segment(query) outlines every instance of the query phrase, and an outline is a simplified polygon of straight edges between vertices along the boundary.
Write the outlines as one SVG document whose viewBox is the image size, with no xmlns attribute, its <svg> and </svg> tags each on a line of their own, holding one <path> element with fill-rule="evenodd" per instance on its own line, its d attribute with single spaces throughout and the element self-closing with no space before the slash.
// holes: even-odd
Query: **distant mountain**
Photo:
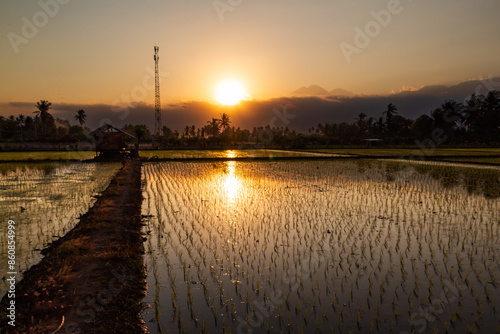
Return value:
<svg viewBox="0 0 500 334">
<path fill-rule="evenodd" d="M 406 91 L 394 94 L 396 96 L 445 96 L 450 99 L 462 99 L 468 97 L 473 93 L 480 94 L 486 94 L 492 90 L 500 90 L 500 77 L 490 78 L 492 79 L 480 80 L 472 80 L 463 82 L 453 86 L 435 85 L 425 86 L 418 90 L 412 91 Z"/>
<path fill-rule="evenodd" d="M 324 97 L 328 96 L 333 97 L 352 97 L 356 95 L 352 92 L 339 88 L 334 89 L 330 91 L 327 90 L 318 85 L 312 85 L 308 87 L 302 87 L 291 93 L 290 95 L 296 97 Z"/>
<path fill-rule="evenodd" d="M 291 93 L 292 96 L 303 96 L 301 97 L 310 96 L 326 96 L 330 93 L 327 90 L 317 85 L 312 85 L 308 87 L 302 87 Z"/>
<path fill-rule="evenodd" d="M 354 93 L 340 88 L 339 88 L 332 90 L 329 92 L 328 93 L 329 96 L 344 97 L 351 97 L 355 95 Z"/>
</svg>

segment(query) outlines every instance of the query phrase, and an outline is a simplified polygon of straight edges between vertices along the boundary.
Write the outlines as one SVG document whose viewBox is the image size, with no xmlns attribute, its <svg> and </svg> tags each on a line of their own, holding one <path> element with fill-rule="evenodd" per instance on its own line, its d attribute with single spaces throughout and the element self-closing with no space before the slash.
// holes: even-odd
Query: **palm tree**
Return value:
<svg viewBox="0 0 500 334">
<path fill-rule="evenodd" d="M 207 121 L 208 124 L 210 129 L 210 133 L 214 136 L 218 135 L 220 130 L 220 124 L 218 119 L 214 118 L 212 118 L 212 121 Z"/>
<path fill-rule="evenodd" d="M 40 100 L 35 106 L 37 107 L 38 111 L 35 111 L 36 114 L 40 113 L 40 114 L 44 112 L 48 112 L 49 108 L 50 110 L 52 106 L 52 103 L 51 103 L 46 100 Z"/>
<path fill-rule="evenodd" d="M 74 117 L 74 119 L 78 121 L 81 127 L 83 126 L 83 125 L 86 121 L 86 116 L 87 118 L 85 111 L 81 109 L 80 109 L 75 113 L 77 113 Z"/>
<path fill-rule="evenodd" d="M 40 100 L 35 106 L 39 109 L 33 112 L 36 114 L 36 117 L 39 116 L 38 120 L 39 119 L 42 126 L 42 135 L 46 134 L 45 133 L 45 127 L 46 123 L 48 123 L 50 118 L 51 118 L 50 114 L 48 112 L 50 108 L 51 110 L 52 104 L 46 100 Z M 35 125 L 35 134 L 36 132 L 36 123 Z"/>
<path fill-rule="evenodd" d="M 387 106 L 387 110 L 383 112 L 383 115 L 385 115 L 386 119 L 387 130 L 390 132 L 392 131 L 392 121 L 394 116 L 397 115 L 397 108 L 394 104 L 390 103 Z"/>
<path fill-rule="evenodd" d="M 221 116 L 220 122 L 220 126 L 225 130 L 229 127 L 229 125 L 231 122 L 229 116 L 225 113 L 224 112 Z"/>
<path fill-rule="evenodd" d="M 386 122 L 390 122 L 395 115 L 398 114 L 397 111 L 398 110 L 396 106 L 394 104 L 390 103 L 387 106 L 387 110 L 383 112 L 383 116 L 384 114 L 386 117 Z"/>
</svg>

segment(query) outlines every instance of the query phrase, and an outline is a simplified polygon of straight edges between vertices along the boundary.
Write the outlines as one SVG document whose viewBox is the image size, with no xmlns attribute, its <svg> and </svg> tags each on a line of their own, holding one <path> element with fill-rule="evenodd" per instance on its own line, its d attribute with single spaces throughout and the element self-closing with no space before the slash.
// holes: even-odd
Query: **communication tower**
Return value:
<svg viewBox="0 0 500 334">
<path fill-rule="evenodd" d="M 159 47 L 154 45 L 154 50 L 155 72 L 155 135 L 160 138 L 162 130 L 161 112 L 160 91 L 159 68 Z"/>
</svg>

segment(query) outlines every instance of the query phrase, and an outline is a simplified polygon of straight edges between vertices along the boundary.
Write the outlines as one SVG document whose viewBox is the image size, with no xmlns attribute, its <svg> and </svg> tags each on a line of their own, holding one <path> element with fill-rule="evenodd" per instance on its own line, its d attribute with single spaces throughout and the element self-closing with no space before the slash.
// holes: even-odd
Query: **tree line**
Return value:
<svg viewBox="0 0 500 334">
<path fill-rule="evenodd" d="M 398 114 L 398 109 L 391 102 L 379 118 L 367 117 L 365 113 L 360 113 L 352 124 L 343 123 L 319 124 L 316 129 L 309 129 L 309 133 L 315 133 L 317 141 L 321 144 L 360 144 L 364 139 L 373 138 L 379 138 L 390 144 L 416 144 L 433 139 L 437 144 L 458 145 L 498 145 L 500 141 L 500 92 L 492 91 L 485 95 L 478 95 L 474 94 L 464 103 L 459 103 L 453 100 L 447 100 L 439 107 L 426 114 L 422 114 L 414 120 L 408 119 Z"/>
<path fill-rule="evenodd" d="M 432 139 L 436 144 L 455 145 L 498 145 L 500 141 L 500 92 L 492 91 L 485 95 L 473 95 L 462 104 L 449 99 L 439 107 L 412 120 L 399 115 L 397 106 L 391 103 L 380 113 L 380 117 L 369 117 L 364 113 L 359 113 L 352 123 L 320 123 L 308 129 L 306 133 L 297 132 L 284 127 L 255 127 L 250 130 L 232 126 L 230 116 L 224 113 L 218 118 L 211 118 L 204 126 L 186 125 L 180 132 L 164 126 L 160 136 L 154 136 L 146 125 L 125 125 L 122 130 L 134 135 L 139 142 L 154 142 L 158 147 L 175 148 L 185 147 L 202 148 L 231 147 L 235 148 L 258 147 L 294 148 L 315 147 L 334 145 L 363 145 L 366 139 L 379 139 L 389 145 L 416 145 Z M 34 116 L 0 117 L 0 141 L 41 141 L 60 140 L 71 137 L 80 140 L 91 140 L 88 135 L 89 129 L 84 127 L 87 117 L 84 110 L 77 110 L 74 119 L 80 125 L 71 125 L 69 121 L 53 117 L 49 112 L 53 104 L 45 100 L 40 100 L 35 106 Z"/>
<path fill-rule="evenodd" d="M 0 116 L 0 140 L 5 141 L 22 142 L 29 141 L 33 142 L 42 141 L 49 141 L 60 140 L 65 138 L 71 138 L 75 140 L 88 140 L 87 134 L 90 130 L 83 126 L 86 121 L 87 116 L 84 110 L 80 109 L 76 111 L 74 118 L 80 125 L 71 125 L 69 121 L 62 119 L 53 117 L 49 111 L 52 107 L 52 103 L 46 100 L 41 100 L 35 104 L 36 109 L 33 116 L 27 116 L 23 115 L 4 117 Z"/>
</svg>

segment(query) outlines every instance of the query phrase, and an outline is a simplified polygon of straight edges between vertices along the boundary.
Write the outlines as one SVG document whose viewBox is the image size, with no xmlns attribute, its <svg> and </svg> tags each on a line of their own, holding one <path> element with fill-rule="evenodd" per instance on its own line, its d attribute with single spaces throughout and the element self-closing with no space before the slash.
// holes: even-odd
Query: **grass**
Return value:
<svg viewBox="0 0 500 334">
<path fill-rule="evenodd" d="M 55 333 L 63 315 L 67 324 L 76 324 L 79 332 L 93 333 L 113 332 L 140 333 L 144 331 L 138 315 L 143 306 L 141 302 L 144 290 L 143 241 L 140 232 L 142 227 L 140 214 L 141 204 L 141 167 L 139 161 L 129 161 L 113 179 L 108 187 L 90 210 L 80 218 L 79 224 L 63 237 L 54 242 L 44 251 L 45 257 L 40 263 L 32 267 L 25 273 L 25 277 L 16 287 L 16 331 L 26 333 Z M 0 303 L 1 309 L 5 310 L 9 301 L 6 297 Z M 84 315 L 81 311 L 93 307 L 92 312 Z M 5 322 L 5 313 L 0 312 L 0 321 Z M 113 188 L 121 188 L 120 192 L 113 191 Z"/>
<path fill-rule="evenodd" d="M 421 150 L 417 148 L 374 148 L 337 148 L 335 149 L 309 149 L 305 151 L 311 152 L 329 154 L 352 155 L 375 156 L 392 156 L 396 157 L 401 156 L 418 155 L 431 156 L 461 156 L 490 155 L 500 155 L 500 148 L 440 148 L 432 150 Z"/>
<path fill-rule="evenodd" d="M 444 158 L 439 160 L 446 161 L 454 162 L 469 163 L 476 163 L 485 164 L 496 165 L 500 165 L 500 157 L 494 158 L 484 158 L 486 157 L 481 158 L 470 156 L 468 157 L 457 157 L 450 159 Z"/>
<path fill-rule="evenodd" d="M 388 148 L 336 148 L 334 149 L 313 149 L 291 150 L 268 150 L 264 149 L 242 150 L 145 150 L 140 152 L 141 157 L 150 158 L 155 157 L 163 159 L 208 158 L 233 158 L 292 157 L 316 157 L 336 155 L 343 156 L 385 156 L 396 157 L 413 155 L 420 156 L 460 156 L 449 161 L 462 162 L 474 162 L 500 164 L 500 152 L 500 148 L 441 148 L 433 150 L 423 151 L 416 148 L 410 149 Z M 0 161 L 58 160 L 87 160 L 95 157 L 95 152 L 91 151 L 44 151 L 40 152 L 0 152 Z M 498 155 L 499 157 L 490 158 L 473 158 L 481 155 Z"/>
<path fill-rule="evenodd" d="M 91 159 L 95 157 L 95 151 L 35 151 L 33 152 L 0 152 L 0 161 L 16 161 L 39 160 L 84 160 Z"/>
<path fill-rule="evenodd" d="M 39 252 L 45 245 L 64 235 L 76 225 L 79 216 L 85 213 L 95 201 L 96 195 L 105 189 L 113 176 L 122 165 L 118 163 L 99 164 L 95 163 L 62 163 L 58 162 L 26 163 L 0 163 L 0 201 L 2 208 L 0 212 L 0 244 L 7 244 L 6 234 L 7 222 L 10 218 L 16 222 L 16 251 L 17 255 L 16 268 L 18 272 L 22 272 L 40 260 L 41 256 Z M 0 267 L 6 267 L 7 255 L 7 247 L 0 249 Z M 0 296 L 5 293 L 7 286 L 6 281 L 0 281 Z"/>
<path fill-rule="evenodd" d="M 162 159 L 209 158 L 260 158 L 267 157 L 271 158 L 276 157 L 305 157 L 309 156 L 313 157 L 326 155 L 322 153 L 278 150 L 253 149 L 255 150 L 150 150 L 140 151 L 141 157 L 150 158 L 156 157 Z"/>
</svg>

